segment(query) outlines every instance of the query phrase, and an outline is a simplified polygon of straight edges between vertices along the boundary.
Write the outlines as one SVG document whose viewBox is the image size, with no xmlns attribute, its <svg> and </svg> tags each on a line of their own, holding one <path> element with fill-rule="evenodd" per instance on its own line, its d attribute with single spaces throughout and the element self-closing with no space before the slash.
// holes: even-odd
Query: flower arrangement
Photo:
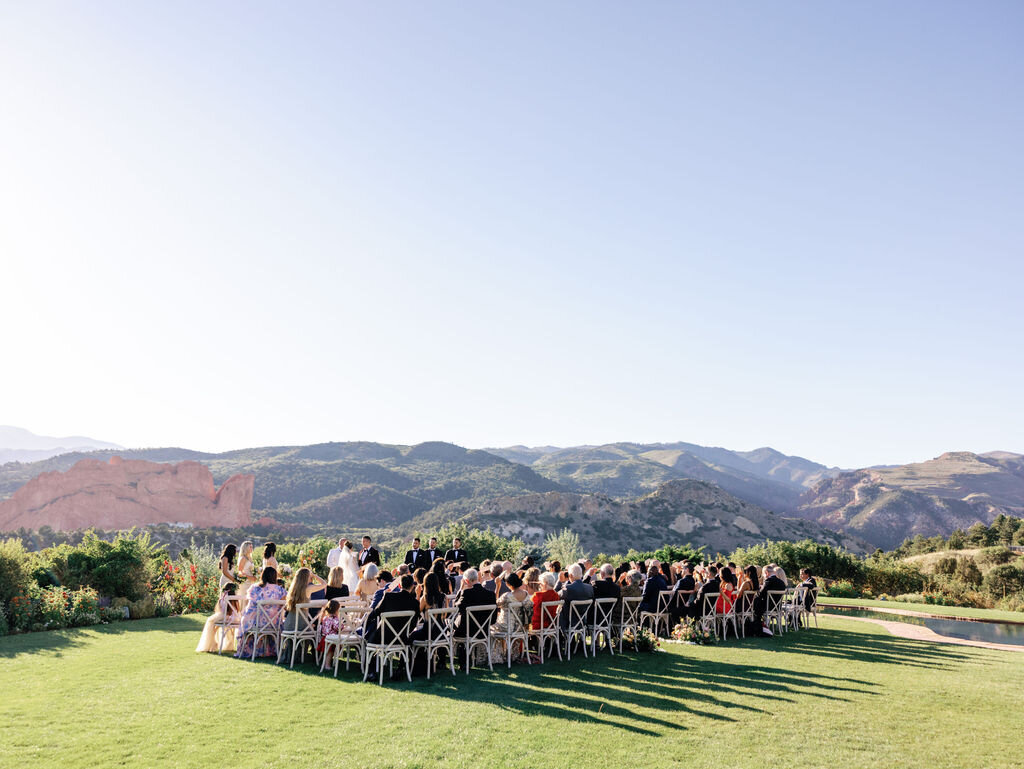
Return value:
<svg viewBox="0 0 1024 769">
<path fill-rule="evenodd" d="M 314 570 L 314 564 L 316 557 L 316 552 L 312 547 L 304 550 L 300 551 L 298 559 L 299 568 L 304 567 Z"/>
<path fill-rule="evenodd" d="M 634 646 L 640 653 L 649 653 L 659 650 L 661 645 L 659 638 L 647 628 L 641 627 L 635 631 L 628 629 L 623 632 L 623 643 Z"/>
<path fill-rule="evenodd" d="M 717 642 L 717 638 L 710 630 L 691 620 L 687 619 L 679 622 L 673 629 L 671 633 L 672 640 L 676 642 L 697 645 L 710 645 Z"/>
</svg>

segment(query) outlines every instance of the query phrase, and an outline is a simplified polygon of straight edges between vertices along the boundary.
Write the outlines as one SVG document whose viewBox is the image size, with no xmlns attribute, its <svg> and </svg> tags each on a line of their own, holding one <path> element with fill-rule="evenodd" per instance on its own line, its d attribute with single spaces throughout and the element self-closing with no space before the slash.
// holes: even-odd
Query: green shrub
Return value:
<svg viewBox="0 0 1024 769">
<path fill-rule="evenodd" d="M 995 566 L 1010 563 L 1017 555 L 1007 547 L 1002 546 L 982 548 L 975 557 L 977 563 L 983 566 Z"/>
<path fill-rule="evenodd" d="M 156 613 L 156 606 L 154 598 L 151 594 L 146 596 L 136 601 L 130 602 L 128 605 L 131 619 L 145 619 L 154 617 Z"/>
<path fill-rule="evenodd" d="M 955 573 L 957 565 L 957 559 L 953 556 L 948 556 L 938 559 L 934 568 L 934 573 L 944 575 L 950 576 Z"/>
<path fill-rule="evenodd" d="M 865 587 L 875 593 L 898 594 L 920 592 L 926 587 L 924 577 L 918 568 L 904 562 L 889 560 L 871 559 L 865 562 L 863 577 Z"/>
<path fill-rule="evenodd" d="M 104 623 L 108 623 L 125 620 L 123 608 L 116 608 L 111 606 L 109 607 L 104 607 L 99 609 L 98 613 L 99 621 Z"/>
<path fill-rule="evenodd" d="M 863 567 L 862 562 L 852 553 L 807 539 L 799 542 L 777 541 L 770 541 L 744 548 L 737 548 L 725 560 L 734 562 L 741 566 L 750 565 L 762 566 L 771 563 L 775 563 L 782 567 L 788 575 L 796 576 L 801 568 L 808 568 L 815 576 L 858 583 L 861 578 Z"/>
<path fill-rule="evenodd" d="M 586 555 L 581 546 L 578 534 L 567 528 L 557 533 L 551 533 L 547 535 L 544 545 L 545 556 L 549 560 L 557 560 L 564 566 L 578 561 Z"/>
<path fill-rule="evenodd" d="M 32 558 L 30 553 L 26 551 L 20 539 L 5 539 L 0 542 L 0 601 L 6 605 L 16 596 L 27 595 L 30 585 L 34 585 Z"/>
<path fill-rule="evenodd" d="M 969 556 L 964 557 L 958 557 L 954 575 L 963 582 L 967 584 L 976 586 L 982 584 L 982 574 L 974 559 Z"/>
<path fill-rule="evenodd" d="M 7 635 L 10 631 L 10 629 L 7 617 L 5 613 L 5 606 L 0 602 L 0 637 Z"/>
<path fill-rule="evenodd" d="M 828 596 L 844 598 L 855 598 L 859 597 L 859 593 L 853 583 L 844 580 L 831 583 L 825 592 Z"/>
<path fill-rule="evenodd" d="M 925 599 L 923 593 L 907 593 L 894 596 L 892 600 L 906 603 L 924 603 Z"/>
<path fill-rule="evenodd" d="M 82 626 L 99 623 L 99 601 L 97 592 L 92 588 L 86 587 L 72 592 L 69 603 L 70 623 L 75 626 Z"/>
<path fill-rule="evenodd" d="M 1001 598 L 1018 593 L 1024 592 L 1024 570 L 1011 564 L 1004 564 L 992 568 L 984 577 L 983 584 L 986 591 L 994 597 Z"/>
</svg>

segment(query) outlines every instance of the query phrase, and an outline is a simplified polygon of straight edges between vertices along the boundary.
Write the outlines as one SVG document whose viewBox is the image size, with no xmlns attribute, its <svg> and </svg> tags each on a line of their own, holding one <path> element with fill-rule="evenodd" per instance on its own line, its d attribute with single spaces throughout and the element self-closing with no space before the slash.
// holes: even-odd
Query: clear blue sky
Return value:
<svg viewBox="0 0 1024 769">
<path fill-rule="evenodd" d="M 334 440 L 451 441 L 469 446 L 683 440 L 740 449 L 767 445 L 841 467 L 922 460 L 948 450 L 1024 450 L 1022 333 L 1024 269 L 1024 4 L 986 2 L 723 4 L 695 3 L 132 3 L 93 5 L 37 2 L 0 4 L 0 318 L 4 331 L 0 421 L 49 434 L 80 433 L 133 446 L 176 445 L 207 449 Z"/>
</svg>

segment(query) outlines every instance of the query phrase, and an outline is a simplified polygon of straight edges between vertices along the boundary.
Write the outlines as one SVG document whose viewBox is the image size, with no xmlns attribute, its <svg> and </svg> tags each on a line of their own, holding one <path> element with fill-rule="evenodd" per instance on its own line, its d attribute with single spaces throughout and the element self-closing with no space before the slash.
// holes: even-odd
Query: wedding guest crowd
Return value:
<svg viewBox="0 0 1024 769">
<path fill-rule="evenodd" d="M 514 621 L 513 611 L 524 628 L 539 630 L 550 627 L 554 615 L 541 609 L 545 603 L 561 602 L 558 623 L 563 633 L 570 627 L 570 602 L 615 598 L 612 617 L 618 624 L 627 618 L 626 598 L 640 598 L 640 612 L 667 612 L 671 621 L 660 626 L 667 629 L 681 621 L 698 619 L 711 612 L 726 613 L 746 597 L 751 606 L 744 635 L 771 635 L 765 620 L 769 593 L 786 590 L 788 583 L 784 570 L 777 565 L 739 567 L 733 563 L 682 561 L 670 564 L 654 560 L 594 566 L 587 558 L 565 567 L 555 559 L 537 567 L 531 557 L 524 558 L 517 568 L 511 561 L 486 560 L 473 568 L 458 537 L 444 553 L 433 536 L 425 549 L 417 537 L 395 570 L 380 569 L 381 555 L 367 535 L 358 553 L 344 537 L 328 554 L 326 580 L 305 566 L 296 570 L 286 590 L 276 558 L 276 544 L 268 541 L 263 548 L 263 566 L 259 580 L 253 579 L 252 542 L 225 546 L 220 559 L 221 596 L 215 614 L 208 619 L 196 651 L 218 651 L 217 627 L 236 609 L 228 597 L 241 594 L 237 657 L 263 656 L 278 654 L 274 637 L 262 635 L 255 644 L 249 631 L 255 627 L 257 601 L 282 600 L 284 605 L 269 605 L 264 619 L 279 621 L 284 630 L 295 630 L 299 618 L 298 605 L 321 597 L 328 601 L 318 624 L 317 645 L 323 650 L 326 636 L 343 631 L 342 601 L 358 600 L 369 609 L 357 631 L 370 644 L 380 640 L 380 616 L 391 611 L 413 611 L 405 641 L 427 638 L 426 611 L 454 606 L 453 626 L 457 635 L 466 631 L 468 608 L 492 605 L 491 626 L 498 636 Z M 801 587 L 806 588 L 804 606 L 811 610 L 817 583 L 807 569 L 800 569 Z M 590 609 L 590 621 L 596 620 L 597 603 Z M 231 637 L 223 646 L 234 649 L 235 637 Z M 516 659 L 530 652 L 523 646 Z"/>
</svg>

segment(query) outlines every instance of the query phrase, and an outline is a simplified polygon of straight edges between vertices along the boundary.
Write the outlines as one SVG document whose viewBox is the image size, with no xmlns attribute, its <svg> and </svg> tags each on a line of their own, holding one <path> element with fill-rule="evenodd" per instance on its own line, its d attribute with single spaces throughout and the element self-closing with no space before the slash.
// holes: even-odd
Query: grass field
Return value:
<svg viewBox="0 0 1024 769">
<path fill-rule="evenodd" d="M 878 607 L 922 612 L 931 614 L 999 621 L 1024 622 L 1024 612 L 1019 612 L 963 607 L 944 606 L 920 603 L 907 603 L 896 601 L 882 601 L 874 599 L 852 599 L 821 596 L 820 601 L 824 604 L 831 604 L 869 608 Z"/>
<path fill-rule="evenodd" d="M 654 655 L 623 655 L 451 677 L 378 685 L 357 683 L 354 672 L 335 679 L 314 672 L 194 653 L 203 618 L 193 616 L 0 638 L 0 766 L 7 767 L 334 767 L 612 767 L 631 766 L 830 767 L 1024 767 L 1020 746 L 1020 714 L 1024 705 L 1024 655 L 900 639 L 871 624 L 825 617 L 821 629 L 707 647 L 671 646 Z"/>
</svg>

